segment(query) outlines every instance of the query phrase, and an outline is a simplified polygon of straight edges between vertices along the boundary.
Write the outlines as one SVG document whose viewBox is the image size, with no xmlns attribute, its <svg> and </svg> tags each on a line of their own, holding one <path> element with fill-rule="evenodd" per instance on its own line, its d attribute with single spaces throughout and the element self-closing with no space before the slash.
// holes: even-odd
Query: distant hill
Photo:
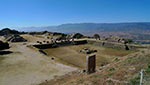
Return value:
<svg viewBox="0 0 150 85">
<path fill-rule="evenodd" d="M 37 27 L 27 27 L 18 29 L 18 30 L 23 31 L 43 31 L 45 30 L 55 32 L 73 33 L 77 32 L 82 33 L 86 35 L 92 35 L 96 33 L 103 35 L 118 35 L 124 37 L 131 38 L 137 40 L 150 40 L 150 22 L 134 22 L 130 23 L 80 23 L 64 24 L 56 26 Z"/>
<path fill-rule="evenodd" d="M 148 22 L 146 23 L 143 22 L 139 23 L 86 23 L 70 24 L 66 24 L 60 25 L 55 28 L 57 28 L 61 31 L 66 32 L 89 32 L 93 31 L 96 32 L 94 31 L 103 32 L 127 32 L 135 30 L 139 32 L 139 31 L 144 30 L 150 30 L 150 21 L 148 24 Z"/>
<path fill-rule="evenodd" d="M 111 35 L 115 35 L 127 38 L 130 38 L 136 40 L 150 40 L 150 22 L 142 22 L 136 23 L 132 22 L 134 23 L 86 23 L 70 24 L 65 24 L 57 26 L 57 29 L 60 29 L 55 31 L 70 33 L 74 32 L 78 32 L 82 33 L 86 35 L 92 35 L 96 33 L 97 33 L 104 36 Z"/>
<path fill-rule="evenodd" d="M 54 31 L 69 32 L 83 32 L 90 31 L 94 31 L 98 30 L 96 31 L 107 32 L 114 32 L 118 31 L 116 32 L 121 31 L 121 32 L 123 31 L 127 31 L 125 32 L 135 30 L 137 31 L 142 30 L 150 30 L 150 22 L 141 22 L 135 23 L 137 22 L 133 23 L 135 22 L 131 23 L 78 23 L 68 24 L 64 24 L 56 26 L 52 26 L 38 27 L 24 27 L 19 29 L 19 30 L 24 31 L 45 31 L 43 30 Z"/>
</svg>

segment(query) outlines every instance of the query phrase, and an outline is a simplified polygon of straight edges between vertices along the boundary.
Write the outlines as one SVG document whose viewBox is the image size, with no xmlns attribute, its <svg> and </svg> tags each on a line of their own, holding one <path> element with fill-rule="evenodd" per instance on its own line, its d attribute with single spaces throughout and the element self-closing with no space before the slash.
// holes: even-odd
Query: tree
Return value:
<svg viewBox="0 0 150 85">
<path fill-rule="evenodd" d="M 96 40 L 99 39 L 100 41 L 100 35 L 98 34 L 94 34 L 94 36 L 93 36 Z"/>
</svg>

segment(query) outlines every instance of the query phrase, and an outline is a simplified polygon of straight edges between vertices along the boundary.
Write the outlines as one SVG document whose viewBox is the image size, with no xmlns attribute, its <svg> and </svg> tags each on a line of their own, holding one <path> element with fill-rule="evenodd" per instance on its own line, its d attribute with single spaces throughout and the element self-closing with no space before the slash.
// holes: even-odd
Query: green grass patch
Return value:
<svg viewBox="0 0 150 85">
<path fill-rule="evenodd" d="M 112 68 L 109 69 L 109 71 L 114 71 L 116 69 L 112 67 Z"/>
<path fill-rule="evenodd" d="M 114 82 L 112 80 L 107 80 L 106 82 L 110 83 Z"/>
<path fill-rule="evenodd" d="M 110 73 L 106 75 L 109 76 L 109 77 L 113 75 L 115 73 Z"/>
<path fill-rule="evenodd" d="M 115 58 L 115 59 L 113 60 L 117 62 L 121 60 L 119 58 Z"/>
<path fill-rule="evenodd" d="M 140 81 L 140 76 L 138 75 L 136 76 L 132 79 L 130 81 L 130 85 L 139 85 Z"/>
<path fill-rule="evenodd" d="M 149 63 L 148 67 L 145 72 L 149 74 L 150 74 L 150 65 Z"/>
</svg>

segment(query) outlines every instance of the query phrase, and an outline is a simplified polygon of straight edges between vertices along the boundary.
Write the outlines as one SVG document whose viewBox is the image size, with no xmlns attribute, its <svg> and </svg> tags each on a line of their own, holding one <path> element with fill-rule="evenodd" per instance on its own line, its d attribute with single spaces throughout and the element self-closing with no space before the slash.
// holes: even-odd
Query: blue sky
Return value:
<svg viewBox="0 0 150 85">
<path fill-rule="evenodd" d="M 0 0 L 0 28 L 7 27 L 19 27 L 38 26 L 44 26 L 57 25 L 67 23 L 75 23 L 88 22 L 105 23 L 109 23 L 114 22 L 112 23 L 121 22 L 150 22 L 150 0 Z"/>
</svg>

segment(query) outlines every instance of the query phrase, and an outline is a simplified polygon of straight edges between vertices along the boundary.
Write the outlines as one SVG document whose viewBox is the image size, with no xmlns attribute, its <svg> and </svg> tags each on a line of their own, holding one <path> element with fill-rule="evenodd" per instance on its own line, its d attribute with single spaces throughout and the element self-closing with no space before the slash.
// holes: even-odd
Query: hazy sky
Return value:
<svg viewBox="0 0 150 85">
<path fill-rule="evenodd" d="M 150 22 L 150 0 L 0 0 L 0 28 L 5 27 L 18 27 L 37 26 L 43 26 L 56 25 L 66 23 L 71 23 L 90 22 L 95 22 L 99 23 L 108 22 Z"/>
</svg>

